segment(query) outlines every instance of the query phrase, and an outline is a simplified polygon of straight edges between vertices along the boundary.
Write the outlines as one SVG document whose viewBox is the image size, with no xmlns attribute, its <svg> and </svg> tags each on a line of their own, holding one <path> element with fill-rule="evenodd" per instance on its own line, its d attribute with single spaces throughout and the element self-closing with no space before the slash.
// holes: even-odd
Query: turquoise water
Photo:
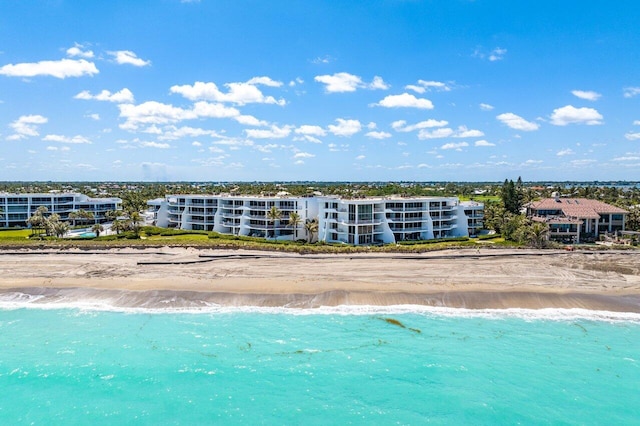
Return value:
<svg viewBox="0 0 640 426">
<path fill-rule="evenodd" d="M 518 315 L 421 312 L 412 313 L 366 312 L 355 314 L 335 313 L 297 315 L 280 311 L 224 311 L 209 313 L 173 313 L 86 311 L 77 309 L 4 309 L 0 313 L 0 424 L 369 424 L 628 424 L 640 422 L 640 323 L 636 320 L 598 320 L 554 314 L 555 319 Z"/>
</svg>

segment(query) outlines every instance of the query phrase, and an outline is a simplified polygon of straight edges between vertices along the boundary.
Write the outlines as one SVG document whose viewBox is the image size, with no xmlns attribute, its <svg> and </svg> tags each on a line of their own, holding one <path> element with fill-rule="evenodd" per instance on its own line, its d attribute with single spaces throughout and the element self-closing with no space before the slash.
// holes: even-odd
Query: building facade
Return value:
<svg viewBox="0 0 640 426">
<path fill-rule="evenodd" d="M 417 197 L 361 198 L 351 199 L 329 196 L 299 197 L 273 197 L 217 195 L 168 195 L 164 199 L 152 200 L 147 204 L 155 211 L 156 226 L 192 230 L 214 231 L 227 234 L 292 240 L 316 238 L 320 241 L 358 245 L 391 243 L 409 240 L 418 240 L 475 235 L 483 226 L 483 205 L 478 203 L 460 203 L 456 197 Z M 317 236 L 308 235 L 304 224 L 309 220 L 317 220 Z M 268 213 L 275 206 L 281 213 L 280 220 L 270 220 Z M 300 223 L 291 224 L 289 219 L 294 212 L 300 217 Z"/>
<path fill-rule="evenodd" d="M 546 223 L 549 227 L 549 239 L 565 243 L 573 243 L 592 242 L 597 241 L 600 235 L 611 234 L 625 229 L 625 223 L 628 211 L 596 200 L 581 198 L 563 198 L 554 193 L 554 197 L 531 203 L 527 206 L 527 216 L 534 221 Z"/>
<path fill-rule="evenodd" d="M 33 215 L 38 207 L 43 206 L 47 208 L 49 214 L 57 213 L 62 221 L 69 221 L 69 213 L 82 209 L 94 213 L 94 222 L 101 223 L 107 220 L 105 216 L 106 212 L 121 210 L 122 200 L 118 198 L 93 198 L 77 193 L 34 193 L 22 194 L 0 193 L 0 227 L 26 227 L 28 218 Z"/>
</svg>

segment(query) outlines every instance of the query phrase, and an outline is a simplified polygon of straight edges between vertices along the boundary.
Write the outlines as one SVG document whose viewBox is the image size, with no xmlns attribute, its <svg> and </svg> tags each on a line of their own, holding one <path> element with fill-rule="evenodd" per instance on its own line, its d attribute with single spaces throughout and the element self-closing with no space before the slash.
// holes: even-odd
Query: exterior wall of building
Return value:
<svg viewBox="0 0 640 426">
<path fill-rule="evenodd" d="M 0 193 L 0 227 L 26 227 L 28 218 L 32 216 L 38 207 L 45 206 L 48 210 L 48 214 L 57 213 L 63 221 L 69 220 L 69 213 L 82 209 L 94 213 L 94 222 L 101 223 L 106 221 L 105 213 L 110 210 L 114 211 L 121 209 L 122 200 L 118 198 L 91 198 L 83 194 L 73 193 L 41 193 L 19 194 Z"/>
<path fill-rule="evenodd" d="M 163 227 L 197 230 L 215 231 L 219 233 L 291 240 L 309 239 L 304 225 L 307 220 L 318 219 L 318 232 L 316 236 L 319 241 L 358 245 L 391 243 L 408 240 L 419 240 L 474 235 L 482 228 L 483 205 L 478 203 L 459 203 L 457 197 L 384 198 L 346 199 L 335 197 L 272 197 L 185 195 L 167 195 L 164 201 L 153 200 L 149 204 L 156 213 L 156 225 Z M 267 214 L 273 206 L 281 210 L 281 219 L 274 222 L 269 220 Z M 302 219 L 296 228 L 288 224 L 291 212 L 296 212 Z"/>
</svg>

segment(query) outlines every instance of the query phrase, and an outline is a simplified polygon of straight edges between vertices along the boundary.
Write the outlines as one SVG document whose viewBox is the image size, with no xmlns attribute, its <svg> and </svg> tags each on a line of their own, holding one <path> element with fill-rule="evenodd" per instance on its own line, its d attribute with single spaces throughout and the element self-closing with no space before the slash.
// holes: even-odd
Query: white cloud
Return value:
<svg viewBox="0 0 640 426">
<path fill-rule="evenodd" d="M 382 131 L 373 131 L 366 133 L 366 137 L 367 136 L 374 139 L 380 139 L 378 140 L 389 138 L 392 136 L 390 133 Z"/>
<path fill-rule="evenodd" d="M 492 105 L 484 103 L 480 103 L 479 106 L 481 110 L 485 111 L 489 111 L 494 109 L 494 107 Z"/>
<path fill-rule="evenodd" d="M 0 75 L 15 77 L 25 77 L 50 76 L 61 79 L 69 77 L 80 77 L 86 75 L 90 76 L 100 73 L 94 63 L 81 59 L 77 60 L 71 59 L 64 59 L 57 61 L 42 61 L 34 63 L 26 63 L 10 64 L 0 67 Z"/>
<path fill-rule="evenodd" d="M 556 155 L 559 156 L 573 155 L 574 153 L 574 151 L 572 149 L 568 148 L 566 149 L 564 149 L 557 152 Z"/>
<path fill-rule="evenodd" d="M 355 159 L 355 160 L 359 160 L 357 161 L 365 159 L 367 157 L 364 155 L 358 155 Z"/>
<path fill-rule="evenodd" d="M 127 87 L 117 92 L 113 93 L 107 90 L 102 90 L 99 94 L 93 95 L 88 91 L 83 91 L 74 96 L 75 99 L 92 100 L 105 101 L 119 103 L 134 103 L 134 98 L 133 94 Z"/>
<path fill-rule="evenodd" d="M 503 48 L 498 47 L 494 49 L 493 49 L 489 55 L 489 61 L 497 61 L 502 60 L 504 56 L 507 52 L 507 49 L 503 49 Z"/>
<path fill-rule="evenodd" d="M 603 117 L 596 109 L 583 107 L 582 108 L 578 108 L 568 105 L 563 107 L 555 109 L 551 115 L 551 124 L 559 126 L 564 126 L 570 124 L 599 125 L 604 123 L 602 121 Z"/>
<path fill-rule="evenodd" d="M 363 82 L 362 77 L 344 72 L 340 72 L 332 75 L 321 75 L 314 78 L 315 81 L 325 84 L 325 91 L 329 93 L 334 93 L 353 92 L 360 88 L 365 88 L 373 90 L 385 90 L 389 88 L 388 84 L 384 82 L 382 78 L 378 76 L 374 77 L 371 83 L 367 84 Z"/>
<path fill-rule="evenodd" d="M 79 57 L 89 59 L 94 57 L 94 52 L 90 50 L 85 50 L 85 48 L 82 44 L 75 43 L 73 47 L 67 49 L 66 54 L 71 57 Z"/>
<path fill-rule="evenodd" d="M 640 139 L 640 132 L 632 133 L 634 132 L 630 132 L 625 134 L 625 138 L 628 140 L 636 140 Z"/>
<path fill-rule="evenodd" d="M 460 151 L 461 151 L 461 148 L 470 146 L 467 142 L 461 142 L 459 143 L 448 143 L 441 146 L 440 149 L 445 150 L 454 149 Z"/>
<path fill-rule="evenodd" d="M 454 134 L 453 129 L 449 128 L 438 128 L 438 129 L 431 131 L 424 129 L 420 130 L 418 134 L 418 138 L 422 140 L 428 139 L 432 139 L 445 138 L 450 136 Z"/>
<path fill-rule="evenodd" d="M 368 88 L 374 90 L 386 90 L 390 87 L 387 83 L 383 81 L 382 77 L 376 76 L 375 75 L 372 81 L 369 85 Z"/>
<path fill-rule="evenodd" d="M 267 126 L 269 123 L 263 120 L 260 120 L 253 116 L 249 115 L 240 115 L 232 118 L 242 125 L 253 126 L 257 127 L 260 126 Z"/>
<path fill-rule="evenodd" d="M 279 87 L 283 83 L 274 81 L 267 77 L 255 77 L 244 83 L 239 82 L 229 83 L 223 85 L 229 89 L 226 93 L 220 91 L 216 84 L 212 82 L 196 82 L 192 85 L 172 86 L 170 89 L 171 93 L 177 93 L 188 99 L 193 101 L 200 100 L 205 100 L 234 103 L 238 105 L 243 105 L 253 103 L 276 104 L 282 106 L 287 103 L 284 99 L 277 100 L 271 96 L 265 96 L 256 84 L 266 85 L 272 87 Z"/>
<path fill-rule="evenodd" d="M 194 138 L 204 136 L 208 136 L 216 138 L 221 138 L 222 136 L 215 131 L 199 128 L 195 128 L 187 126 L 178 127 L 174 126 L 166 126 L 163 131 L 152 125 L 150 129 L 156 128 L 158 131 L 144 132 L 159 134 L 158 140 L 175 140 L 185 138 Z"/>
<path fill-rule="evenodd" d="M 324 136 L 326 135 L 326 131 L 321 127 L 316 125 L 302 125 L 295 129 L 295 133 L 297 134 L 317 136 Z"/>
<path fill-rule="evenodd" d="M 137 67 L 141 67 L 150 65 L 151 63 L 150 61 L 139 58 L 137 56 L 134 52 L 126 50 L 120 51 L 111 51 L 107 53 L 113 56 L 115 60 L 118 64 L 129 64 Z"/>
<path fill-rule="evenodd" d="M 15 121 L 10 124 L 9 127 L 12 128 L 15 133 L 7 138 L 9 140 L 17 140 L 22 139 L 33 136 L 38 136 L 39 134 L 37 126 L 48 122 L 48 119 L 46 117 L 39 115 L 26 115 L 20 117 Z"/>
<path fill-rule="evenodd" d="M 612 161 L 640 161 L 640 156 L 629 154 L 631 153 L 626 153 L 625 156 L 613 158 Z"/>
<path fill-rule="evenodd" d="M 628 87 L 623 89 L 623 96 L 626 98 L 631 98 L 639 94 L 640 94 L 640 87 Z"/>
<path fill-rule="evenodd" d="M 406 121 L 402 120 L 395 121 L 391 125 L 393 129 L 399 132 L 409 132 L 422 129 L 447 126 L 448 122 L 444 120 L 440 120 L 428 119 L 429 120 L 422 121 L 412 125 L 407 125 Z"/>
<path fill-rule="evenodd" d="M 405 89 L 413 91 L 420 94 L 426 93 L 424 92 L 434 90 L 439 91 L 450 91 L 451 89 L 446 83 L 437 81 L 432 81 L 418 80 L 417 85 L 409 85 L 405 86 Z"/>
<path fill-rule="evenodd" d="M 424 98 L 417 98 L 413 95 L 408 93 L 404 93 L 399 95 L 391 95 L 387 96 L 376 104 L 372 104 L 375 106 L 379 106 L 389 108 L 396 108 L 403 107 L 423 109 L 434 109 L 433 103 L 429 100 Z"/>
<path fill-rule="evenodd" d="M 457 131 L 453 136 L 453 137 L 460 138 L 468 138 L 481 137 L 485 135 L 482 131 L 474 129 L 469 129 L 468 130 L 466 126 L 459 126 Z"/>
<path fill-rule="evenodd" d="M 280 87 L 284 84 L 282 82 L 274 80 L 267 76 L 262 76 L 258 77 L 254 77 L 247 81 L 246 83 L 252 85 L 262 85 L 270 87 Z"/>
<path fill-rule="evenodd" d="M 330 93 L 353 92 L 358 88 L 364 86 L 361 77 L 344 72 L 340 72 L 332 75 L 321 75 L 314 78 L 315 81 L 322 83 L 326 85 L 325 90 Z"/>
<path fill-rule="evenodd" d="M 294 153 L 294 158 L 298 159 L 305 158 L 311 158 L 315 157 L 315 154 L 313 154 L 305 152 L 299 152 L 295 154 Z"/>
<path fill-rule="evenodd" d="M 363 125 L 357 120 L 347 120 L 339 118 L 335 120 L 339 123 L 336 125 L 329 125 L 328 130 L 332 133 L 337 136 L 349 137 L 361 131 Z"/>
<path fill-rule="evenodd" d="M 498 115 L 496 118 L 504 124 L 511 128 L 516 130 L 527 131 L 534 131 L 538 129 L 539 125 L 533 122 L 530 122 L 519 116 L 511 112 Z"/>
<path fill-rule="evenodd" d="M 142 147 L 154 148 L 159 149 L 167 149 L 171 147 L 170 144 L 166 143 L 161 143 L 150 141 L 142 141 L 138 144 Z"/>
<path fill-rule="evenodd" d="M 198 141 L 193 141 L 192 144 L 192 146 L 199 147 L 203 146 L 202 145 L 202 143 Z"/>
<path fill-rule="evenodd" d="M 249 138 L 260 139 L 275 139 L 284 138 L 290 135 L 291 131 L 291 126 L 278 127 L 274 125 L 268 130 L 262 130 L 250 129 L 244 130 Z"/>
<path fill-rule="evenodd" d="M 495 146 L 495 144 L 493 143 L 491 143 L 485 140 L 479 140 L 474 143 L 474 146 L 481 147 L 488 147 Z"/>
<path fill-rule="evenodd" d="M 573 90 L 571 93 L 575 96 L 581 99 L 592 101 L 594 101 L 598 100 L 601 96 L 602 95 L 596 92 L 592 91 Z"/>
<path fill-rule="evenodd" d="M 310 61 L 314 64 L 327 64 L 333 61 L 334 58 L 328 55 L 324 55 L 324 56 L 317 57 Z"/>
<path fill-rule="evenodd" d="M 41 140 L 46 141 L 50 141 L 62 143 L 73 144 L 91 144 L 91 141 L 86 138 L 82 136 L 78 135 L 71 137 L 61 135 L 51 134 L 46 136 Z"/>
<path fill-rule="evenodd" d="M 120 113 L 120 117 L 126 119 L 125 123 L 120 125 L 121 128 L 127 130 L 137 130 L 140 124 L 168 124 L 186 120 L 201 118 L 231 118 L 239 116 L 240 112 L 234 108 L 227 107 L 221 104 L 216 104 L 204 102 L 197 102 L 192 109 L 185 109 L 154 101 L 149 101 L 138 105 L 128 104 L 119 104 Z"/>
<path fill-rule="evenodd" d="M 634 120 L 633 125 L 640 125 L 640 120 Z"/>
<path fill-rule="evenodd" d="M 87 117 L 93 119 L 93 120 L 98 121 L 100 120 L 100 115 L 96 113 L 93 113 L 86 116 Z"/>
</svg>

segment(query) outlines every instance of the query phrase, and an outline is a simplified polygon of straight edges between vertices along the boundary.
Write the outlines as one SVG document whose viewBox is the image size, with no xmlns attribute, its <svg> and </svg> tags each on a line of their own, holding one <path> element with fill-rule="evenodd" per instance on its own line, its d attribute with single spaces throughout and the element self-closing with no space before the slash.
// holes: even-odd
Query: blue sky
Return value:
<svg viewBox="0 0 640 426">
<path fill-rule="evenodd" d="M 640 180 L 640 42 L 638 2 L 457 0 L 315 1 L 195 1 L 163 0 L 109 1 L 26 0 L 0 2 L 0 180 L 184 180 L 213 181 L 336 180 L 499 181 L 520 176 L 525 180 Z"/>
</svg>

